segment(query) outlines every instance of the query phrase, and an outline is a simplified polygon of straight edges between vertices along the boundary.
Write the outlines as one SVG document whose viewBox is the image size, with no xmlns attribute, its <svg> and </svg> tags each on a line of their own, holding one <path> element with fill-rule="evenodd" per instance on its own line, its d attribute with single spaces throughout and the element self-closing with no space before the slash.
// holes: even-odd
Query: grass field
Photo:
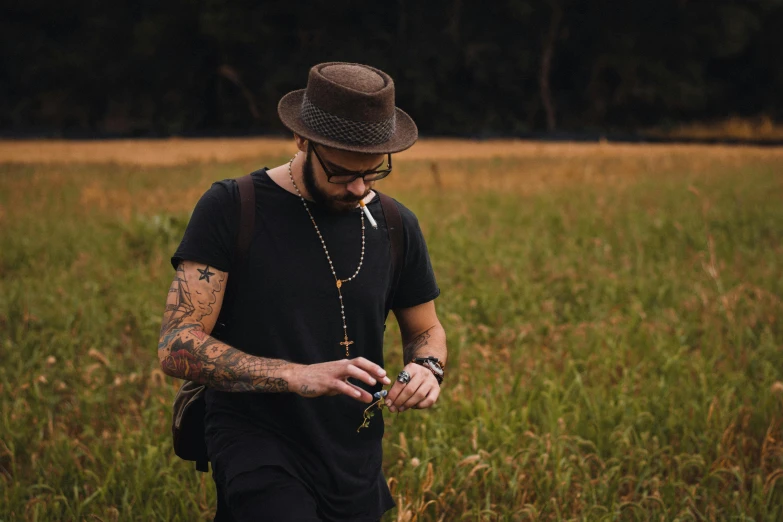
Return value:
<svg viewBox="0 0 783 522">
<path fill-rule="evenodd" d="M 458 142 L 427 140 L 395 160 L 395 173 L 379 186 L 418 213 L 443 294 L 436 304 L 449 339 L 450 363 L 440 402 L 433 411 L 387 415 L 384 469 L 398 506 L 384 520 L 694 520 L 783 521 L 783 149 Z M 166 293 L 173 274 L 167 260 L 180 238 L 190 210 L 211 181 L 282 163 L 293 150 L 289 142 L 255 140 L 210 142 L 177 141 L 88 143 L 0 142 L 0 521 L 101 520 L 206 520 L 215 511 L 212 479 L 172 456 L 170 440 L 170 404 L 178 383 L 157 370 L 156 344 Z M 402 360 L 397 332 L 387 329 L 387 368 L 395 374 Z"/>
</svg>

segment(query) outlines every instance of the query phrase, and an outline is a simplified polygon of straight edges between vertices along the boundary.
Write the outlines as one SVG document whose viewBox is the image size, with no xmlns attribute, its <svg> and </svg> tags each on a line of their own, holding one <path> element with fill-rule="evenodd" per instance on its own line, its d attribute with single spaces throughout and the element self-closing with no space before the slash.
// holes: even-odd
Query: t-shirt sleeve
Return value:
<svg viewBox="0 0 783 522">
<path fill-rule="evenodd" d="M 172 266 L 176 268 L 183 261 L 191 261 L 205 264 L 225 272 L 230 272 L 233 261 L 234 248 L 239 221 L 238 210 L 238 186 L 234 180 L 224 180 L 213 184 L 202 196 L 195 207 L 182 239 L 171 260 Z"/>
<path fill-rule="evenodd" d="M 416 306 L 433 300 L 439 296 L 440 292 L 437 284 L 425 241 L 417 218 L 410 210 L 398 203 L 403 221 L 405 244 L 405 254 L 404 263 L 397 289 L 393 301 L 392 308 L 406 308 Z"/>
</svg>

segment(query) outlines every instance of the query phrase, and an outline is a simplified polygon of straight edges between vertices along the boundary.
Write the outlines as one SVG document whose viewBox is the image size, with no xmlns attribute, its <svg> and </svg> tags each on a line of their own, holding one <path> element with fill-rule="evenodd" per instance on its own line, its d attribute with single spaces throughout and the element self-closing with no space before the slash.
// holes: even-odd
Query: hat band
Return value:
<svg viewBox="0 0 783 522">
<path fill-rule="evenodd" d="M 353 145 L 377 145 L 388 141 L 394 135 L 396 124 L 396 112 L 388 119 L 377 122 L 363 122 L 346 119 L 324 111 L 312 103 L 305 94 L 303 98 L 301 110 L 301 119 L 310 129 L 327 138 L 340 142 Z"/>
</svg>

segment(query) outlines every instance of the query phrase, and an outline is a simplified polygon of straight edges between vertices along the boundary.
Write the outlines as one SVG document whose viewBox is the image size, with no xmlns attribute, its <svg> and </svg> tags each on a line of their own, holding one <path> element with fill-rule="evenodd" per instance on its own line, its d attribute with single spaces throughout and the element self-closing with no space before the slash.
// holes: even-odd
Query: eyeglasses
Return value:
<svg viewBox="0 0 783 522">
<path fill-rule="evenodd" d="M 329 183 L 338 184 L 348 184 L 361 177 L 366 182 L 377 181 L 389 175 L 392 169 L 391 153 L 387 155 L 386 168 L 379 168 L 383 165 L 382 161 L 378 166 L 371 170 L 358 172 L 349 171 L 333 165 L 328 169 L 324 161 L 320 156 L 314 143 L 310 142 L 310 146 L 326 175 Z"/>
</svg>

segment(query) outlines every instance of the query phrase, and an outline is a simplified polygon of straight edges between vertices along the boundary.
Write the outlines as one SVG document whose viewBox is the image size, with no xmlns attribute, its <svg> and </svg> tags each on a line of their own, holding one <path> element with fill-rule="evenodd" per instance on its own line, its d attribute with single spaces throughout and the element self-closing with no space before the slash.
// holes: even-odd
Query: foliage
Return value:
<svg viewBox="0 0 783 522">
<path fill-rule="evenodd" d="M 550 108 L 559 129 L 590 131 L 623 129 L 738 116 L 750 117 L 764 114 L 778 121 L 783 118 L 783 72 L 777 52 L 782 48 L 783 3 L 779 0 L 715 0 L 708 2 L 673 0 L 618 2 L 603 0 L 511 0 L 491 3 L 436 0 L 429 2 L 310 2 L 306 8 L 291 2 L 193 2 L 185 0 L 54 4 L 40 1 L 10 2 L 0 20 L 0 47 L 4 63 L 0 70 L 0 128 L 5 133 L 152 136 L 204 133 L 253 133 L 282 131 L 275 109 L 282 94 L 304 86 L 308 68 L 317 62 L 338 60 L 373 64 L 396 78 L 399 105 L 414 116 L 424 134 L 482 136 L 543 131 Z M 542 101 L 551 96 L 551 107 Z"/>
<path fill-rule="evenodd" d="M 727 148 L 694 154 L 687 149 L 576 149 L 563 145 L 558 154 L 474 159 L 400 160 L 382 187 L 405 202 L 420 218 L 443 294 L 437 305 L 449 339 L 450 354 L 441 402 L 431 411 L 386 415 L 385 470 L 398 506 L 385 520 L 780 520 L 783 503 L 783 331 L 780 320 L 783 309 L 781 156 Z M 166 291 L 174 273 L 167 261 L 197 194 L 179 202 L 174 191 L 183 186 L 207 188 L 210 181 L 241 174 L 253 166 L 249 163 L 149 168 L 114 165 L 0 165 L 0 439 L 0 520 L 207 520 L 215 505 L 211 479 L 172 456 L 170 440 L 170 404 L 177 384 L 158 370 L 155 347 Z M 394 373 L 401 363 L 398 335 L 387 329 L 387 367 Z M 286 159 L 269 157 L 251 163 L 275 165 Z"/>
</svg>

